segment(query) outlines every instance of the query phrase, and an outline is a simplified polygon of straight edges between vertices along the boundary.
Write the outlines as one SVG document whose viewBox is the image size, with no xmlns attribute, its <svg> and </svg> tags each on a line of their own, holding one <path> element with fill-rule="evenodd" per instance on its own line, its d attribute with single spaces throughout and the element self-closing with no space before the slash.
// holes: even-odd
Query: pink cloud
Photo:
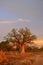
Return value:
<svg viewBox="0 0 43 65">
<path fill-rule="evenodd" d="M 17 21 L 24 22 L 31 22 L 31 20 L 22 18 L 18 18 Z"/>
<path fill-rule="evenodd" d="M 5 21 L 0 21 L 0 24 L 11 24 L 15 22 Z"/>
<path fill-rule="evenodd" d="M 43 40 L 41 39 L 39 40 L 33 41 L 37 44 L 43 44 Z"/>
<path fill-rule="evenodd" d="M 6 21 L 8 20 L 4 21 L 0 21 L 0 24 L 5 24 L 5 25 L 9 24 L 13 24 L 19 22 L 31 22 L 31 20 L 22 18 L 17 18 L 16 20 L 12 21 Z"/>
</svg>

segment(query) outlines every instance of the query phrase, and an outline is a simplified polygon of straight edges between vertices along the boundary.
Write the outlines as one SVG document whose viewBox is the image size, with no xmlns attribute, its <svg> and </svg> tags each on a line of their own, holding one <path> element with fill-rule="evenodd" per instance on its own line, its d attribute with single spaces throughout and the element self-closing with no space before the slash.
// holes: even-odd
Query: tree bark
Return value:
<svg viewBox="0 0 43 65">
<path fill-rule="evenodd" d="M 25 45 L 23 43 L 21 46 L 20 44 L 21 54 L 23 54 L 25 53 Z"/>
</svg>

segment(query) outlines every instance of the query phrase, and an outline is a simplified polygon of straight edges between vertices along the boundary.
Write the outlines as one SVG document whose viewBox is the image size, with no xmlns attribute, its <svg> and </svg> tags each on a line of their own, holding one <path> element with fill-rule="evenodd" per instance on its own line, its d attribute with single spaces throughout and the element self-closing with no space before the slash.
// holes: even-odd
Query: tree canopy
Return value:
<svg viewBox="0 0 43 65">
<path fill-rule="evenodd" d="M 18 30 L 15 29 L 15 28 L 11 30 L 10 34 L 9 32 L 6 38 L 7 39 L 10 41 L 20 43 L 18 44 L 23 44 L 28 42 L 29 43 L 34 42 L 32 41 L 36 39 L 36 35 L 34 35 L 30 32 L 30 28 L 29 30 L 26 26 L 26 28 L 22 28 Z"/>
<path fill-rule="evenodd" d="M 24 49 L 26 43 L 30 43 L 28 44 L 34 43 L 32 42 L 36 39 L 36 35 L 34 35 L 30 32 L 30 28 L 29 30 L 26 26 L 25 28 L 20 28 L 22 29 L 17 30 L 14 28 L 12 29 L 10 33 L 9 32 L 7 36 L 6 37 L 6 38 L 8 42 L 12 42 L 15 43 L 16 41 L 17 45 L 19 45 L 21 48 L 22 52 L 24 52 L 25 47 Z"/>
</svg>

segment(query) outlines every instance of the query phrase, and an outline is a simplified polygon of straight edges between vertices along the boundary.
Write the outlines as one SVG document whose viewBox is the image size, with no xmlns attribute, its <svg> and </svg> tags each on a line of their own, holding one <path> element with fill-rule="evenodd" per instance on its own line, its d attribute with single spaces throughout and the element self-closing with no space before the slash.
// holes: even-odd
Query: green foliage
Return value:
<svg viewBox="0 0 43 65">
<path fill-rule="evenodd" d="M 15 51 L 20 51 L 20 47 L 18 45 L 17 48 L 16 47 Z"/>
<path fill-rule="evenodd" d="M 16 42 L 20 44 L 23 44 L 28 42 L 29 43 L 34 42 L 32 41 L 36 39 L 36 36 L 31 34 L 30 30 L 26 27 L 26 28 L 19 29 L 17 32 L 15 29 L 11 29 L 13 30 L 9 33 L 8 34 L 7 39 L 12 42 Z"/>
<path fill-rule="evenodd" d="M 42 47 L 38 50 L 43 51 L 43 47 Z"/>
<path fill-rule="evenodd" d="M 32 47 L 27 46 L 25 51 L 28 52 L 37 52 L 41 50 L 39 48 L 34 46 Z"/>
<path fill-rule="evenodd" d="M 4 51 L 9 51 L 10 49 L 10 47 L 8 43 L 6 42 L 8 41 L 2 41 L 0 44 L 0 51 L 2 49 Z"/>
</svg>

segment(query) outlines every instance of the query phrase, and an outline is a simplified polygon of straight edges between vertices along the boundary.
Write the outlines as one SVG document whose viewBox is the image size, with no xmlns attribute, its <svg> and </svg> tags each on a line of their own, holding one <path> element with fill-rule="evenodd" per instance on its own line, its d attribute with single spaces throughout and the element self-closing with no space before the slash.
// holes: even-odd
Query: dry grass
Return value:
<svg viewBox="0 0 43 65">
<path fill-rule="evenodd" d="M 33 65 L 33 64 L 35 60 L 36 54 L 40 54 L 38 53 L 29 53 L 21 54 L 17 52 L 10 51 L 8 52 L 4 51 L 6 52 L 0 51 L 0 65 Z"/>
</svg>

